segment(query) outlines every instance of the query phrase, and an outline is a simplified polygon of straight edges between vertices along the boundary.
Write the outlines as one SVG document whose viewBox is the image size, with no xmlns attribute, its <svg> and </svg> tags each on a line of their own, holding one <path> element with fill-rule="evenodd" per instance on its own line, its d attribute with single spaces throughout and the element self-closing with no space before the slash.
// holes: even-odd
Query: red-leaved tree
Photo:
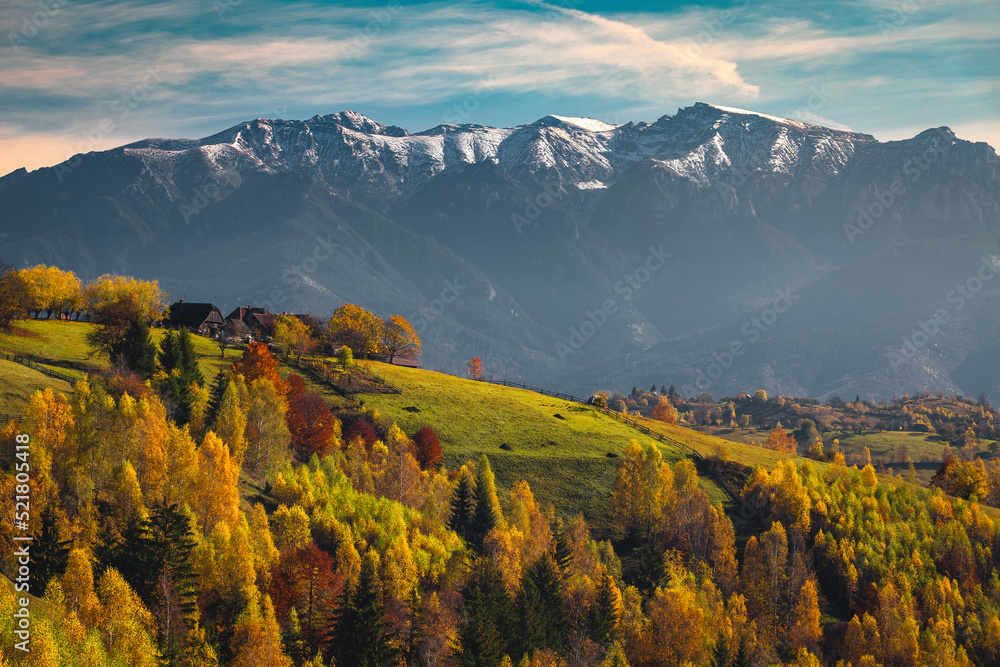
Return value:
<svg viewBox="0 0 1000 667">
<path fill-rule="evenodd" d="M 422 469 L 426 470 L 434 468 L 436 469 L 442 458 L 442 452 L 438 437 L 435 431 L 430 427 L 425 425 L 419 429 L 413 437 L 413 441 L 416 449 L 416 458 Z"/>
<path fill-rule="evenodd" d="M 348 427 L 344 436 L 345 442 L 350 442 L 359 436 L 363 441 L 366 449 L 370 449 L 379 438 L 377 433 L 369 421 L 362 417 L 357 419 Z"/>
<path fill-rule="evenodd" d="M 292 443 L 298 453 L 306 458 L 314 454 L 321 456 L 328 454 L 337 443 L 340 429 L 339 421 L 329 409 L 321 396 L 316 391 L 308 391 L 296 397 L 291 403 L 286 418 L 288 428 L 292 436 Z"/>
<path fill-rule="evenodd" d="M 311 542 L 308 546 L 283 553 L 272 571 L 271 592 L 277 618 L 282 625 L 287 627 L 290 610 L 294 608 L 298 617 L 301 637 L 307 648 L 306 655 L 313 655 L 321 646 L 325 629 L 335 616 L 337 602 L 343 590 L 343 577 L 335 572 L 333 559 Z"/>
</svg>

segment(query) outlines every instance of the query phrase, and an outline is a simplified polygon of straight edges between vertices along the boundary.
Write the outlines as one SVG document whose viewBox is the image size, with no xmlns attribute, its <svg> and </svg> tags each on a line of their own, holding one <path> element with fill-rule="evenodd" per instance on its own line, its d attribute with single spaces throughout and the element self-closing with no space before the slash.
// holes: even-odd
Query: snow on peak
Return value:
<svg viewBox="0 0 1000 667">
<path fill-rule="evenodd" d="M 578 129 L 590 132 L 605 132 L 614 130 L 619 126 L 609 124 L 599 120 L 591 118 L 575 117 L 566 117 L 555 115 L 549 115 L 535 122 L 545 125 L 568 125 Z"/>
<path fill-rule="evenodd" d="M 394 126 L 388 126 L 370 119 L 362 114 L 351 110 L 345 110 L 334 114 L 314 116 L 310 121 L 336 124 L 344 128 L 367 134 L 400 137 L 408 134 L 404 129 Z"/>
<path fill-rule="evenodd" d="M 739 115 L 748 115 L 761 117 L 779 123 L 793 125 L 799 127 L 807 127 L 804 123 L 786 118 L 782 118 L 761 113 L 742 109 L 712 104 L 700 103 L 696 103 L 695 107 L 707 107 L 716 109 L 728 113 Z"/>
</svg>

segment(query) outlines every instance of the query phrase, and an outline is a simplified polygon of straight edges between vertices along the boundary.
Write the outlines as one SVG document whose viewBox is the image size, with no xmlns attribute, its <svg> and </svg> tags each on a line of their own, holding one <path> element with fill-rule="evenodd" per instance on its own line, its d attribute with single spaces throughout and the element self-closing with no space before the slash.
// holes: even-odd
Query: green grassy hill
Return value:
<svg viewBox="0 0 1000 667">
<path fill-rule="evenodd" d="M 90 356 L 85 336 L 92 325 L 88 323 L 56 320 L 25 320 L 17 323 L 13 331 L 0 333 L 0 352 L 30 356 L 44 367 L 78 379 L 109 365 L 106 359 Z M 0 413 L 21 414 L 28 403 L 29 397 L 35 390 L 49 386 L 69 394 L 73 388 L 66 382 L 19 364 L 0 359 Z M 226 368 L 243 353 L 239 350 L 227 349 L 225 360 L 220 357 L 218 346 L 209 338 L 194 335 L 195 348 L 199 356 L 199 364 L 206 381 L 210 382 L 219 370 Z M 152 329 L 153 341 L 158 344 L 166 329 Z"/>
</svg>

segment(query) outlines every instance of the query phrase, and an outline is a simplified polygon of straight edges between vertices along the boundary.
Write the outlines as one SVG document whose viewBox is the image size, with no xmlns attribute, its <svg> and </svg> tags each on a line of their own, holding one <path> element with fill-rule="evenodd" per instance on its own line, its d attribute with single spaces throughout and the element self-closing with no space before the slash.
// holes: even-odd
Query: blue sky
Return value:
<svg viewBox="0 0 1000 667">
<path fill-rule="evenodd" d="M 297 2 L 272 0 L 172 0 L 168 2 L 55 0 L 3 0 L 0 11 L 0 173 L 55 164 L 77 152 L 104 149 L 146 137 L 201 137 L 255 117 L 303 118 L 348 109 L 416 132 L 449 121 L 509 127 L 551 114 L 595 117 L 613 123 L 654 119 L 700 100 L 872 134 L 882 140 L 906 138 L 930 127 L 949 125 L 960 137 L 1000 146 L 1000 2 L 971 0 L 836 0 L 820 3 L 786 1 L 722 0 L 701 3 L 635 2 L 598 0 L 423 2 L 388 0 L 366 3 Z"/>
</svg>

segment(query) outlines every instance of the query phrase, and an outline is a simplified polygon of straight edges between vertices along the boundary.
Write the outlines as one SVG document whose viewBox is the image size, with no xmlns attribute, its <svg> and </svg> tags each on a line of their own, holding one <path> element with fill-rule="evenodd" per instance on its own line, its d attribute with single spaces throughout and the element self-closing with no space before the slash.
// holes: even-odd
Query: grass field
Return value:
<svg viewBox="0 0 1000 667">
<path fill-rule="evenodd" d="M 0 333 L 0 351 L 31 356 L 44 367 L 78 379 L 109 365 L 106 359 L 90 355 L 85 335 L 93 325 L 88 323 L 53 320 L 25 320 L 18 323 L 12 332 Z M 65 382 L 12 362 L 0 361 L 0 409 L 0 413 L 20 414 L 28 403 L 29 397 L 35 390 L 49 386 L 69 394 L 73 388 Z M 199 356 L 199 365 L 207 382 L 211 382 L 219 370 L 226 368 L 243 353 L 237 349 L 227 349 L 225 359 L 221 358 L 215 341 L 202 336 L 193 336 L 195 348 Z M 166 329 L 152 329 L 153 342 L 158 344 Z"/>
</svg>

